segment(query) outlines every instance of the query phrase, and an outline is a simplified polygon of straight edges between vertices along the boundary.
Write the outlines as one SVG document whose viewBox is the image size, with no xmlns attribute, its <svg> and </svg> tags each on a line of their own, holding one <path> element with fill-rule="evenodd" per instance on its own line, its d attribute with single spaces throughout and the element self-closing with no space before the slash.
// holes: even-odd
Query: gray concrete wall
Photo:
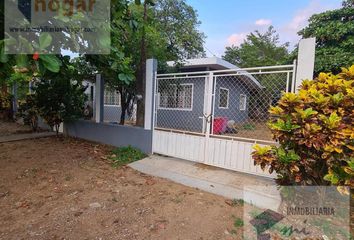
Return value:
<svg viewBox="0 0 354 240">
<path fill-rule="evenodd" d="M 74 122 L 64 124 L 64 130 L 67 135 L 74 137 L 119 147 L 129 146 L 130 145 L 139 149 L 148 154 L 152 153 L 152 131 L 137 127 L 123 126 L 115 124 L 101 123 L 96 123 L 92 121 L 83 120 L 79 120 Z"/>
</svg>

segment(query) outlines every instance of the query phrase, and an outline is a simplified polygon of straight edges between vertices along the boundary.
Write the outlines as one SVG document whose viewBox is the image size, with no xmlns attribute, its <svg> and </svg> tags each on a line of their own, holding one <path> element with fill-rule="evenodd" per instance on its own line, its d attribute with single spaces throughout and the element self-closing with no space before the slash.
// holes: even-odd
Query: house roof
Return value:
<svg viewBox="0 0 354 240">
<path fill-rule="evenodd" d="M 211 57 L 209 58 L 204 58 L 192 59 L 184 60 L 183 62 L 183 66 L 180 68 L 186 69 L 191 68 L 202 67 L 206 67 L 217 70 L 233 69 L 238 67 L 220 58 L 216 57 Z M 175 63 L 174 61 L 170 61 L 166 63 L 168 64 L 168 66 L 172 67 L 176 64 Z"/>
<path fill-rule="evenodd" d="M 198 68 L 206 68 L 214 70 L 228 70 L 228 69 L 232 70 L 234 69 L 235 71 L 242 72 L 244 74 L 241 76 L 247 76 L 247 78 L 244 78 L 250 80 L 249 83 L 251 86 L 260 88 L 264 88 L 259 82 L 256 78 L 246 71 L 238 71 L 242 69 L 235 65 L 229 62 L 217 57 L 210 57 L 208 58 L 189 59 L 183 61 L 183 65 L 180 68 L 184 70 L 190 70 Z M 167 66 L 174 67 L 176 63 L 176 62 L 172 61 L 167 62 Z M 232 71 L 231 71 L 227 73 L 232 73 Z"/>
</svg>

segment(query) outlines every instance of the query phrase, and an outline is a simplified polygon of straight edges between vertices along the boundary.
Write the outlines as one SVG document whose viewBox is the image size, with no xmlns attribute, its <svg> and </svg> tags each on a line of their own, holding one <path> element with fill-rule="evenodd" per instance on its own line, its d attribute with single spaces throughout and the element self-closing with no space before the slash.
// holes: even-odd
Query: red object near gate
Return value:
<svg viewBox="0 0 354 240">
<path fill-rule="evenodd" d="M 213 122 L 213 134 L 221 134 L 225 132 L 226 130 L 228 119 L 224 117 L 217 117 L 219 118 L 215 118 Z"/>
</svg>

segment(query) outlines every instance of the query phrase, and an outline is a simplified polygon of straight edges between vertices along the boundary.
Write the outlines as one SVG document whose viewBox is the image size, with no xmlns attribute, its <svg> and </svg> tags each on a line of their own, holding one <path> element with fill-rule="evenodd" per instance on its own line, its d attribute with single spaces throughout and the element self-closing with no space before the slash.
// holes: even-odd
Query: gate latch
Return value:
<svg viewBox="0 0 354 240">
<path fill-rule="evenodd" d="M 206 122 L 209 123 L 211 122 L 212 114 L 203 114 L 204 117 Z"/>
</svg>

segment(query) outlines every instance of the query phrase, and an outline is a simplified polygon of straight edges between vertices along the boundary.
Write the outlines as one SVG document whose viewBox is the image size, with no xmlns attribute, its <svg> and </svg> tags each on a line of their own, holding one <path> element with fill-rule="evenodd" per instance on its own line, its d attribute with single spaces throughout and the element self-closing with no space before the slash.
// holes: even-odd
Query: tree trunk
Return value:
<svg viewBox="0 0 354 240">
<path fill-rule="evenodd" d="M 125 124 L 126 115 L 128 107 L 128 103 L 126 103 L 126 99 L 124 96 L 124 100 L 122 96 L 122 98 L 121 103 L 121 110 L 120 123 L 118 124 L 122 125 L 126 125 Z"/>
<path fill-rule="evenodd" d="M 143 26 L 140 52 L 141 50 L 140 61 L 137 69 L 136 76 L 136 81 L 137 93 L 142 96 L 142 99 L 137 102 L 137 120 L 136 125 L 142 127 L 144 126 L 145 108 L 145 99 L 146 69 L 146 37 L 145 26 Z M 146 24 L 147 20 L 147 3 L 145 0 L 144 7 L 144 15 L 143 24 Z"/>
<path fill-rule="evenodd" d="M 55 129 L 56 137 L 59 137 L 59 133 L 60 123 L 59 124 L 57 123 L 54 125 Z"/>
<path fill-rule="evenodd" d="M 129 108 L 130 106 L 130 104 L 133 99 L 133 94 L 130 93 L 129 90 L 123 87 L 122 86 L 119 90 L 121 97 L 121 108 L 120 125 L 125 125 L 126 116 Z"/>
<path fill-rule="evenodd" d="M 13 95 L 11 95 L 10 108 L 9 106 L 8 113 L 8 118 L 10 121 L 14 121 L 14 116 L 15 118 L 14 114 L 15 114 L 14 108 L 14 104 L 16 104 L 15 101 L 15 99 Z"/>
<path fill-rule="evenodd" d="M 120 123 L 118 124 L 122 125 L 125 125 L 125 121 L 127 108 L 126 104 L 123 104 L 122 102 L 121 107 L 121 112 Z"/>
<path fill-rule="evenodd" d="M 122 125 L 126 124 L 125 123 L 126 109 L 127 109 L 126 100 L 126 94 L 123 87 L 119 87 L 119 89 L 117 89 L 120 94 L 121 100 L 121 113 L 120 120 L 119 124 Z"/>
</svg>

